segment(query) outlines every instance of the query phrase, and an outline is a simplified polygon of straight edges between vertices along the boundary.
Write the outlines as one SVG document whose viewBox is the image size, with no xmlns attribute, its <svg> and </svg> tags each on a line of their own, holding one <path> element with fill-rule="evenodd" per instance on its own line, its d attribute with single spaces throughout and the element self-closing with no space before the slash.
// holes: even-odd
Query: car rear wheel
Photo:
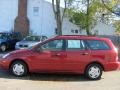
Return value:
<svg viewBox="0 0 120 90">
<path fill-rule="evenodd" d="M 0 50 L 3 52 L 6 51 L 7 48 L 5 44 L 3 44 L 0 46 Z"/>
<path fill-rule="evenodd" d="M 27 65 L 23 62 L 21 61 L 16 61 L 14 62 L 13 62 L 10 68 L 10 72 L 14 75 L 20 77 L 26 75 L 28 71 Z"/>
<path fill-rule="evenodd" d="M 87 68 L 85 72 L 85 74 L 87 77 L 88 78 L 92 80 L 97 80 L 101 79 L 102 74 L 102 70 L 103 71 L 101 66 L 98 64 L 90 64 Z"/>
</svg>

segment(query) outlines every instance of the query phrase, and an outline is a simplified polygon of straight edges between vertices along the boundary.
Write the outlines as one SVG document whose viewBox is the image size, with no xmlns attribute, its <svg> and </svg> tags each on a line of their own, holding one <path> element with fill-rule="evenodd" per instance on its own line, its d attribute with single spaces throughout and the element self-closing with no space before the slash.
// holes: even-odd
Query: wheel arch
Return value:
<svg viewBox="0 0 120 90">
<path fill-rule="evenodd" d="M 2 42 L 0 45 L 6 45 L 6 48 L 9 48 L 9 44 L 6 42 Z"/>
<path fill-rule="evenodd" d="M 103 64 L 99 63 L 101 62 L 93 61 L 95 62 L 92 62 L 86 65 L 84 72 L 85 73 L 88 66 L 92 64 L 96 64 L 100 65 L 103 71 L 105 70 Z"/>
<path fill-rule="evenodd" d="M 28 71 L 29 73 L 29 66 L 27 62 L 24 61 L 26 60 L 20 59 L 16 59 L 12 60 L 12 61 L 9 66 L 9 70 L 11 66 L 15 61 L 20 61 L 26 64 Z"/>
</svg>

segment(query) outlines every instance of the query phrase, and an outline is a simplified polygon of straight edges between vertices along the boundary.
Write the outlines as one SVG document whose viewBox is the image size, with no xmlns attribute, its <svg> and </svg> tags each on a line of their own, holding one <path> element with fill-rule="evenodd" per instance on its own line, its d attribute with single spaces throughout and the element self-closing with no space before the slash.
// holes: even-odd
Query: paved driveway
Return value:
<svg viewBox="0 0 120 90">
<path fill-rule="evenodd" d="M 90 81 L 86 79 L 82 76 L 78 75 L 63 75 L 47 74 L 30 74 L 27 76 L 22 78 L 18 77 L 11 76 L 8 72 L 1 70 L 0 71 L 0 90 L 120 90 L 120 71 L 108 72 L 103 74 L 102 79 L 97 81 Z"/>
<path fill-rule="evenodd" d="M 79 75 L 65 75 L 49 74 L 29 74 L 28 76 L 24 77 L 15 77 L 9 74 L 10 73 L 1 69 L 0 70 L 0 90 L 120 90 L 120 71 L 108 72 L 103 73 L 102 79 L 101 80 L 93 81 L 88 80 L 83 77 L 85 76 Z"/>
</svg>

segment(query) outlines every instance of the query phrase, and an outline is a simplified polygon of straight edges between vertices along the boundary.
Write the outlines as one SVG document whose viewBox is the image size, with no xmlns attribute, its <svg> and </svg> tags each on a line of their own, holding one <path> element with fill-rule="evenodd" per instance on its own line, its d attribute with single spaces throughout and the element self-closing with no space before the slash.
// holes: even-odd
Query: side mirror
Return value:
<svg viewBox="0 0 120 90">
<path fill-rule="evenodd" d="M 43 50 L 40 46 L 40 48 L 36 48 L 35 51 L 39 52 L 43 52 Z"/>
</svg>

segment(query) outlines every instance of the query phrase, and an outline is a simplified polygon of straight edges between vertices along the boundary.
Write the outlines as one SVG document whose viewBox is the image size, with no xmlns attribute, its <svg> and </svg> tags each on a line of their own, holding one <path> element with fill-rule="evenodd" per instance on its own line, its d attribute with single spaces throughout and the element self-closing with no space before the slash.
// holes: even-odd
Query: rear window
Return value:
<svg viewBox="0 0 120 90">
<path fill-rule="evenodd" d="M 24 38 L 24 41 L 40 41 L 40 37 L 38 36 L 28 36 Z"/>
<path fill-rule="evenodd" d="M 85 50 L 85 46 L 83 40 L 67 40 L 67 50 Z"/>
<path fill-rule="evenodd" d="M 106 42 L 99 40 L 86 40 L 87 44 L 91 50 L 110 50 L 110 48 Z"/>
</svg>

